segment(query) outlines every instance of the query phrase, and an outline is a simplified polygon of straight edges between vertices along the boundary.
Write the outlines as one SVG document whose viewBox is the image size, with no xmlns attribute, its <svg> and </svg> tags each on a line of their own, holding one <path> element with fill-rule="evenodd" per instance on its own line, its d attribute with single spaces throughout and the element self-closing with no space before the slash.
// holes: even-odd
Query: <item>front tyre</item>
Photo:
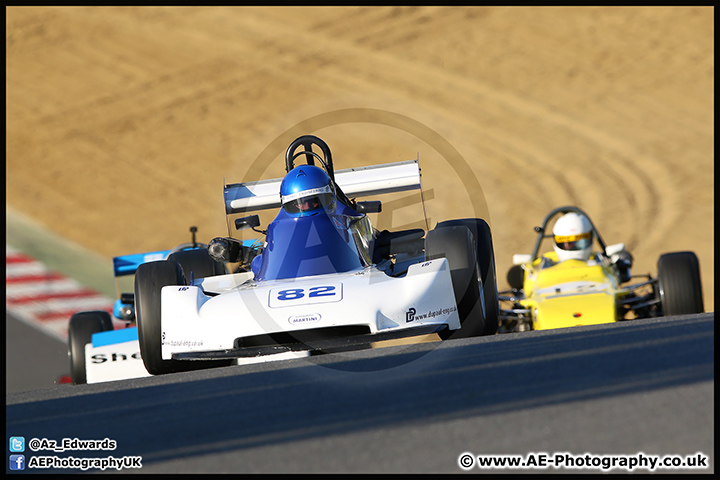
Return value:
<svg viewBox="0 0 720 480">
<path fill-rule="evenodd" d="M 165 260 L 141 264 L 135 274 L 135 298 L 136 318 L 141 356 L 146 369 L 150 374 L 155 375 L 230 365 L 231 361 L 191 361 L 163 360 L 161 351 L 162 339 L 161 316 L 161 291 L 163 287 L 175 285 L 186 285 L 181 265 L 176 261 Z"/>
<path fill-rule="evenodd" d="M 86 344 L 91 343 L 93 334 L 113 329 L 112 320 L 108 311 L 89 311 L 87 312 L 79 312 L 73 315 L 70 320 L 68 330 L 68 353 L 70 361 L 71 371 L 71 376 L 73 384 L 87 384 L 86 361 L 85 348 Z"/>
<path fill-rule="evenodd" d="M 685 251 L 668 253 L 661 255 L 658 261 L 658 283 L 660 300 L 664 316 L 702 313 L 704 309 L 702 286 L 699 268 L 699 262 L 694 252 Z"/>
</svg>

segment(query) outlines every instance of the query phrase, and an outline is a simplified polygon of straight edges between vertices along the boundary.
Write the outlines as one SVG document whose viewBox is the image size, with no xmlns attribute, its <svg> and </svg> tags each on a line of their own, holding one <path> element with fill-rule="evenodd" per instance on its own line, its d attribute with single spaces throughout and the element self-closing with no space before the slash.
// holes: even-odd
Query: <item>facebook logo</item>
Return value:
<svg viewBox="0 0 720 480">
<path fill-rule="evenodd" d="M 20 436 L 21 437 L 10 437 L 10 443 L 9 448 L 11 452 L 24 452 L 25 448 L 25 438 Z"/>
<path fill-rule="evenodd" d="M 24 455 L 10 455 L 10 465 L 9 463 L 10 470 L 24 470 L 25 468 L 25 459 Z"/>
</svg>

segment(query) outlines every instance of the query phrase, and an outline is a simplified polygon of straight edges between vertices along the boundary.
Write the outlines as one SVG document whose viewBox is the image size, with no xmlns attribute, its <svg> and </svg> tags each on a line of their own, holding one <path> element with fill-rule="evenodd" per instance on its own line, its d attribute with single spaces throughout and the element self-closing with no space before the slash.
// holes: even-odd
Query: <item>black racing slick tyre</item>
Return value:
<svg viewBox="0 0 720 480">
<path fill-rule="evenodd" d="M 665 253 L 658 258 L 658 278 L 659 296 L 664 316 L 702 313 L 704 309 L 702 286 L 698 259 L 695 253 L 690 251 Z"/>
<path fill-rule="evenodd" d="M 196 279 L 209 277 L 218 275 L 222 275 L 226 273 L 224 264 L 213 259 L 209 254 L 207 249 L 195 249 L 191 250 L 184 250 L 175 252 L 169 255 L 167 260 L 179 263 L 182 269 L 185 280 L 189 284 Z"/>
<path fill-rule="evenodd" d="M 430 230 L 426 236 L 425 243 L 425 259 L 430 260 L 444 257 L 448 260 L 458 314 L 460 318 L 461 329 L 453 331 L 446 330 L 439 333 L 440 339 L 458 338 L 479 336 L 483 334 L 485 321 L 480 281 L 479 269 L 476 257 L 476 251 L 473 236 L 466 226 L 447 226 Z"/>
<path fill-rule="evenodd" d="M 499 325 L 499 308 L 497 280 L 492 237 L 490 228 L 485 220 L 478 218 L 456 219 L 437 223 L 436 228 L 463 225 L 469 229 L 475 241 L 476 251 L 476 256 L 480 270 L 485 307 L 485 317 L 482 335 L 493 335 L 497 332 Z"/>
<path fill-rule="evenodd" d="M 87 384 L 86 364 L 85 345 L 91 342 L 93 334 L 113 329 L 112 320 L 108 311 L 89 311 L 87 312 L 79 312 L 73 315 L 70 320 L 68 330 L 68 353 L 70 361 L 72 384 Z"/>
<path fill-rule="evenodd" d="M 163 287 L 174 285 L 187 285 L 181 264 L 176 261 L 165 260 L 141 264 L 135 274 L 135 298 L 136 318 L 141 356 L 147 370 L 150 374 L 156 375 L 229 365 L 231 361 L 191 361 L 163 360 L 161 350 L 162 340 L 161 317 L 161 291 Z"/>
<path fill-rule="evenodd" d="M 517 290 L 522 290 L 524 287 L 524 271 L 521 265 L 513 265 L 508 271 L 506 279 L 508 284 L 512 289 Z"/>
</svg>

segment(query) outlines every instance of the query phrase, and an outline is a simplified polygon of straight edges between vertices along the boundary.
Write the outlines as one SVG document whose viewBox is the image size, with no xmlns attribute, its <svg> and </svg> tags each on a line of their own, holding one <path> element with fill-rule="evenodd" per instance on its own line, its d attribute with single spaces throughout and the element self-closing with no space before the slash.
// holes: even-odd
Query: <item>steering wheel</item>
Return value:
<svg viewBox="0 0 720 480">
<path fill-rule="evenodd" d="M 311 165 L 315 165 L 315 158 L 317 158 L 322 164 L 329 176 L 334 182 L 334 172 L 332 160 L 332 155 L 329 146 L 323 140 L 316 136 L 312 135 L 304 135 L 294 140 L 289 146 L 286 152 L 286 172 L 290 172 L 294 167 L 294 160 L 305 153 L 307 164 Z M 313 145 L 317 145 L 322 151 L 324 159 L 311 150 Z M 295 150 L 302 145 L 304 150 L 294 154 Z"/>
</svg>

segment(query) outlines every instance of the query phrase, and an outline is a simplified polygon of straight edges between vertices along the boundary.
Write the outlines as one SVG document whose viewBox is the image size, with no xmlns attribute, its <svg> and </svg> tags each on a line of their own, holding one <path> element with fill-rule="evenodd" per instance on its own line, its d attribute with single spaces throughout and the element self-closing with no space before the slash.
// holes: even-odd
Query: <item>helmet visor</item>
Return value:
<svg viewBox="0 0 720 480">
<path fill-rule="evenodd" d="M 283 207 L 288 213 L 293 214 L 304 213 L 331 206 L 334 198 L 334 195 L 331 187 L 328 185 L 324 187 L 311 189 L 287 195 L 282 197 Z"/>
<path fill-rule="evenodd" d="M 590 247 L 592 243 L 592 232 L 588 232 L 578 235 L 560 236 L 556 235 L 554 236 L 555 244 L 560 249 L 567 251 L 576 251 L 583 250 Z"/>
</svg>

